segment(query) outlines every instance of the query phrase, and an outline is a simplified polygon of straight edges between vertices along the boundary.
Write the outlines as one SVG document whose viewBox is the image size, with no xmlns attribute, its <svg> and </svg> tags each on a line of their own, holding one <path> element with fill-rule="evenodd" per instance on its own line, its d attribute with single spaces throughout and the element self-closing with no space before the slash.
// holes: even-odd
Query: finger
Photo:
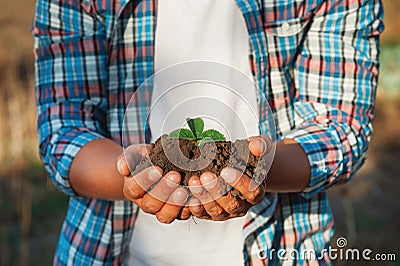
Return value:
<svg viewBox="0 0 400 266">
<path fill-rule="evenodd" d="M 225 185 L 221 183 L 221 182 L 215 174 L 211 172 L 204 172 L 200 177 L 200 182 L 203 187 L 204 188 L 209 192 L 214 200 L 216 200 L 221 197 L 227 192 L 229 188 Z"/>
<path fill-rule="evenodd" d="M 191 193 L 192 191 L 193 196 L 200 200 L 206 212 L 211 216 L 213 220 L 219 220 L 223 219 L 228 216 L 228 215 L 222 207 L 215 201 L 214 200 L 211 195 L 207 190 L 203 189 L 200 180 L 197 176 L 193 176 L 189 181 L 189 186 Z"/>
<path fill-rule="evenodd" d="M 154 184 L 159 181 L 162 176 L 162 169 L 159 167 L 149 167 L 132 177 L 124 177 L 124 183 L 123 192 L 126 198 L 130 200 L 141 198 L 145 194 L 146 190 Z"/>
<path fill-rule="evenodd" d="M 232 214 L 238 214 L 244 211 L 245 205 L 245 201 L 233 196 L 230 192 L 224 193 L 221 182 L 218 179 L 216 175 L 210 172 L 206 172 L 201 175 L 200 180 L 203 185 L 213 198 L 227 213 Z"/>
<path fill-rule="evenodd" d="M 259 157 L 269 152 L 269 151 L 272 147 L 272 142 L 270 138 L 266 136 L 256 136 L 254 137 L 250 137 L 249 140 L 249 149 L 252 154 L 258 157 Z"/>
<path fill-rule="evenodd" d="M 189 206 L 187 206 L 183 207 L 180 211 L 179 216 L 178 214 L 178 219 L 182 220 L 186 220 L 190 218 L 191 214 Z"/>
<path fill-rule="evenodd" d="M 121 174 L 123 176 L 129 176 L 130 174 L 131 173 L 127 163 L 126 160 L 125 156 L 122 153 L 117 159 L 117 169 L 120 175 Z"/>
<path fill-rule="evenodd" d="M 129 176 L 139 162 L 150 153 L 151 149 L 151 145 L 144 144 L 146 145 L 139 144 L 141 145 L 132 145 L 126 148 L 123 152 L 117 159 L 117 168 L 119 173 L 124 176 Z"/>
<path fill-rule="evenodd" d="M 167 203 L 163 205 L 159 212 L 157 212 L 156 216 L 158 220 L 162 223 L 164 223 L 168 224 L 172 222 L 177 218 L 180 213 L 183 206 L 185 205 L 188 198 L 188 193 L 186 189 L 182 187 L 179 187 L 172 193 L 168 199 Z"/>
<path fill-rule="evenodd" d="M 126 155 L 131 154 L 136 154 L 140 156 L 140 157 L 144 157 L 148 156 L 152 148 L 152 145 L 150 144 L 134 144 L 136 145 L 131 145 L 125 148 L 123 153 Z"/>
<path fill-rule="evenodd" d="M 258 186 L 253 189 L 251 189 L 254 184 L 251 179 L 247 175 L 243 175 L 242 173 L 235 169 L 227 167 L 221 170 L 221 177 L 229 184 L 241 192 L 248 202 L 254 205 L 260 203 L 263 198 L 265 194 L 264 186 Z"/>
<path fill-rule="evenodd" d="M 150 192 L 144 194 L 142 204 L 142 211 L 149 213 L 155 213 L 159 211 L 167 201 L 171 194 L 178 186 L 180 182 L 181 178 L 180 174 L 175 171 L 170 171 L 164 176 Z"/>
<path fill-rule="evenodd" d="M 229 219 L 240 217 L 242 217 L 246 215 L 247 213 L 247 211 L 246 211 L 236 214 L 230 214 L 228 218 Z M 248 203 L 245 203 L 251 206 L 250 207 L 246 209 L 248 210 L 252 205 Z"/>
<path fill-rule="evenodd" d="M 208 215 L 200 201 L 196 198 L 192 198 L 189 202 L 189 208 L 191 213 L 196 217 L 203 219 L 208 219 L 212 218 Z"/>
</svg>

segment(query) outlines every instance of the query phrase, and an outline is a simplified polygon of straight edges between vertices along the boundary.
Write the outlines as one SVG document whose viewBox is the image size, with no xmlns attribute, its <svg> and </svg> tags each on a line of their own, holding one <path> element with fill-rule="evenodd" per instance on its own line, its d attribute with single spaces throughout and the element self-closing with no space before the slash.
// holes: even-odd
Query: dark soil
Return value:
<svg viewBox="0 0 400 266">
<path fill-rule="evenodd" d="M 158 166 L 162 168 L 164 173 L 171 171 L 176 171 L 180 173 L 182 177 L 181 185 L 187 186 L 190 177 L 194 175 L 199 176 L 204 172 L 212 172 L 219 176 L 221 170 L 226 167 L 235 168 L 254 179 L 259 185 L 266 176 L 267 172 L 266 161 L 259 157 L 254 156 L 249 149 L 249 140 L 237 140 L 234 142 L 226 141 L 206 142 L 203 146 L 198 147 L 196 141 L 182 139 L 170 138 L 166 135 L 162 135 L 152 146 L 152 151 L 148 157 L 142 160 L 133 172 L 133 175 L 152 165 Z M 225 187 L 223 194 L 230 190 L 233 196 L 241 196 L 240 192 L 227 186 L 220 178 Z"/>
</svg>

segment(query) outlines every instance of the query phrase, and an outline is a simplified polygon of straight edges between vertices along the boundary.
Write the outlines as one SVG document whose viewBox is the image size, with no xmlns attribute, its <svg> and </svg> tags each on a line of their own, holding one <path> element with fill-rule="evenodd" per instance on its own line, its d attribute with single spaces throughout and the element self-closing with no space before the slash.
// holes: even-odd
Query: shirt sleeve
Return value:
<svg viewBox="0 0 400 266">
<path fill-rule="evenodd" d="M 379 34 L 383 30 L 382 17 L 382 9 L 380 1 L 364 1 L 355 2 L 335 1 L 326 1 L 316 12 L 295 64 L 296 92 L 294 107 L 295 120 L 297 127 L 283 137 L 295 139 L 302 147 L 306 153 L 311 167 L 311 176 L 309 184 L 301 194 L 305 197 L 309 197 L 334 185 L 348 181 L 364 162 L 372 130 L 372 124 L 375 95 L 377 85 L 379 62 Z"/>
<path fill-rule="evenodd" d="M 34 37 L 35 73 L 35 89 L 38 118 L 39 150 L 40 156 L 50 177 L 58 189 L 69 195 L 76 195 L 69 182 L 69 171 L 73 159 L 83 146 L 92 140 L 106 136 L 106 98 L 104 86 L 107 78 L 107 47 L 104 36 L 104 26 L 96 16 L 92 6 L 86 1 L 37 0 L 35 17 L 31 30 Z"/>
</svg>

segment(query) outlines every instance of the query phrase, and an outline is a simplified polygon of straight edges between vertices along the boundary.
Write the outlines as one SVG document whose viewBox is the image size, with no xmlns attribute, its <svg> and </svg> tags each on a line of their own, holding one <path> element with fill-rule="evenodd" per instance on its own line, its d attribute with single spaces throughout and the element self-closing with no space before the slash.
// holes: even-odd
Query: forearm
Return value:
<svg viewBox="0 0 400 266">
<path fill-rule="evenodd" d="M 113 200 L 121 200 L 125 199 L 123 193 L 123 176 L 118 173 L 117 166 L 117 159 L 123 150 L 121 146 L 108 139 L 96 139 L 83 146 L 72 162 L 69 175 L 70 183 L 73 189 L 78 195 L 86 197 Z"/>
<path fill-rule="evenodd" d="M 266 190 L 269 192 L 300 192 L 304 190 L 309 182 L 310 178 L 310 165 L 307 156 L 301 146 L 297 142 L 292 139 L 283 139 L 277 143 L 274 160 L 270 170 L 266 179 Z"/>
</svg>

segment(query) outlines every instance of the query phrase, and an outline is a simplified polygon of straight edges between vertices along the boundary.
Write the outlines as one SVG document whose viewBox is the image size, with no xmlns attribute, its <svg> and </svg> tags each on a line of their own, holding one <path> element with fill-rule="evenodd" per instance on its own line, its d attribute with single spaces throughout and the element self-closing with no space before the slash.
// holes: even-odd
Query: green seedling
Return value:
<svg viewBox="0 0 400 266">
<path fill-rule="evenodd" d="M 178 138 L 192 140 L 197 141 L 197 146 L 203 146 L 206 142 L 215 141 L 225 141 L 226 139 L 224 135 L 218 131 L 213 129 L 209 129 L 204 131 L 204 122 L 202 118 L 198 117 L 199 118 L 187 118 L 186 121 L 190 129 L 184 128 L 177 129 L 171 132 L 168 136 L 172 138 Z"/>
</svg>

